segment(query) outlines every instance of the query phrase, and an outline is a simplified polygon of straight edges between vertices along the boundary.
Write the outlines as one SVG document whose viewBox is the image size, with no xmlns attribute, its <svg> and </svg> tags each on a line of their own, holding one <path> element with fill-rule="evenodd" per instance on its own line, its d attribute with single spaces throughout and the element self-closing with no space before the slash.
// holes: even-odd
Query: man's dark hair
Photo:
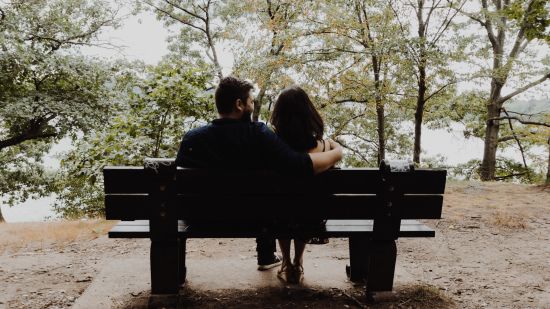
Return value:
<svg viewBox="0 0 550 309">
<path fill-rule="evenodd" d="M 254 88 L 252 84 L 244 80 L 239 79 L 235 77 L 230 76 L 228 77 L 222 78 L 215 92 L 215 101 L 217 109 L 219 114 L 227 114 L 232 112 L 234 108 L 236 99 L 241 99 L 245 104 L 248 98 L 250 90 Z"/>
<path fill-rule="evenodd" d="M 305 91 L 299 87 L 293 86 L 282 91 L 276 101 L 272 115 L 271 122 L 275 129 L 276 134 L 296 151 L 307 151 L 317 147 L 317 141 L 323 139 L 324 129 L 324 123 L 321 117 Z"/>
</svg>

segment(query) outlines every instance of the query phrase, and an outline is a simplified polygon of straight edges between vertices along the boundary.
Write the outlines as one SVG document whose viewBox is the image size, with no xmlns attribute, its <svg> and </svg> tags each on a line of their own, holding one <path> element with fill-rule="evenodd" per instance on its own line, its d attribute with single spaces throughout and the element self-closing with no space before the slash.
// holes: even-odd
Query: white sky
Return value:
<svg viewBox="0 0 550 309">
<path fill-rule="evenodd" d="M 130 60 L 141 60 L 148 64 L 155 64 L 168 52 L 166 39 L 170 32 L 164 26 L 161 21 L 156 20 L 156 17 L 151 13 L 145 12 L 135 16 L 130 16 L 126 19 L 121 27 L 117 29 L 107 28 L 100 36 L 100 40 L 109 42 L 121 47 L 122 51 L 95 47 L 86 47 L 81 50 L 86 54 L 110 59 L 119 58 L 124 58 Z"/>
<path fill-rule="evenodd" d="M 150 12 L 143 12 L 136 16 L 132 15 L 126 18 L 122 26 L 116 29 L 111 28 L 107 29 L 100 35 L 99 39 L 116 45 L 122 47 L 116 50 L 108 49 L 97 47 L 86 47 L 82 49 L 84 54 L 110 59 L 123 58 L 129 60 L 141 60 L 148 64 L 155 64 L 160 61 L 162 57 L 168 53 L 168 45 L 166 41 L 171 32 L 178 28 L 173 28 L 169 29 L 165 27 L 162 21 L 157 20 L 155 15 Z M 233 65 L 233 55 L 226 51 L 230 46 L 221 44 L 217 47 L 219 61 L 224 74 L 229 74 Z"/>
</svg>

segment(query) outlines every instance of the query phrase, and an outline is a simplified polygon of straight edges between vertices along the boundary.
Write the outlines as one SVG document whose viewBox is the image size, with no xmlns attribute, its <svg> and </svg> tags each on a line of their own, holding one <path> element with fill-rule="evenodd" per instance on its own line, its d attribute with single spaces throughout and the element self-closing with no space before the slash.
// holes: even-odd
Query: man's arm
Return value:
<svg viewBox="0 0 550 309">
<path fill-rule="evenodd" d="M 331 140 L 329 141 L 331 150 L 325 152 L 311 153 L 309 155 L 312 161 L 313 165 L 314 174 L 318 174 L 327 170 L 333 166 L 342 159 L 343 153 L 341 145 Z"/>
</svg>

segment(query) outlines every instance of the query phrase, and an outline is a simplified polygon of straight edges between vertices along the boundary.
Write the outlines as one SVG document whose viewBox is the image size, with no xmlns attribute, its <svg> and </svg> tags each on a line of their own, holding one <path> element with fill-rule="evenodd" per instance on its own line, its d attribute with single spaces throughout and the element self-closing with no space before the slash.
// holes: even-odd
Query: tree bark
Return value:
<svg viewBox="0 0 550 309">
<path fill-rule="evenodd" d="M 418 0 L 418 7 L 417 15 L 418 23 L 418 37 L 420 40 L 420 48 L 418 66 L 418 82 L 417 103 L 415 115 L 415 132 L 414 139 L 413 162 L 420 163 L 421 143 L 423 113 L 426 100 L 426 49 L 425 36 L 426 32 L 425 29 L 426 25 L 423 16 L 424 0 Z"/>
<path fill-rule="evenodd" d="M 385 110 L 384 103 L 382 99 L 380 75 L 381 65 L 378 56 L 374 55 L 373 54 L 372 58 L 374 78 L 375 94 L 375 99 L 377 119 L 378 147 L 378 166 L 385 158 Z"/>
<path fill-rule="evenodd" d="M 29 140 L 41 139 L 54 137 L 58 135 L 57 132 L 46 132 L 45 128 L 49 121 L 56 117 L 51 116 L 46 118 L 40 117 L 35 118 L 30 120 L 24 127 L 25 129 L 17 134 L 8 138 L 4 140 L 0 140 L 0 150 L 9 147 L 17 145 Z"/>
<path fill-rule="evenodd" d="M 420 163 L 421 144 L 422 126 L 423 118 L 424 104 L 424 100 L 423 95 L 426 93 L 421 93 L 420 87 L 419 90 L 415 115 L 415 128 L 413 156 L 413 163 Z"/>
<path fill-rule="evenodd" d="M 5 220 L 2 214 L 2 211 L 0 207 L 0 223 L 6 222 L 5 221 Z"/>
<path fill-rule="evenodd" d="M 487 105 L 487 110 L 488 120 L 486 124 L 486 127 L 484 143 L 484 151 L 483 158 L 480 169 L 480 176 L 482 181 L 487 181 L 494 180 L 495 176 L 496 166 L 496 155 L 498 144 L 500 124 L 500 120 L 490 120 L 493 118 L 499 118 L 501 106 L 492 100 Z"/>
<path fill-rule="evenodd" d="M 268 85 L 265 85 L 260 91 L 257 98 L 254 103 L 253 120 L 255 122 L 259 121 L 259 117 L 263 103 L 266 91 L 266 86 Z"/>
<path fill-rule="evenodd" d="M 546 178 L 545 184 L 550 185 L 550 136 L 548 139 L 548 162 Z"/>
</svg>

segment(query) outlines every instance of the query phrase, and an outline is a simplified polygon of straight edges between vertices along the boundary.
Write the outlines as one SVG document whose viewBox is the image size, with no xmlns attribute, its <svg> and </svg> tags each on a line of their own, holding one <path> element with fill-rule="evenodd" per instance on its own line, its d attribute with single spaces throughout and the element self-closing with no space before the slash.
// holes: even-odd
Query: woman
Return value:
<svg viewBox="0 0 550 309">
<path fill-rule="evenodd" d="M 306 92 L 299 87 L 293 86 L 283 90 L 276 101 L 272 115 L 271 122 L 277 135 L 296 151 L 307 152 L 321 152 L 330 150 L 330 142 L 323 139 L 324 129 L 324 122 L 312 103 Z M 290 250 L 291 244 L 291 239 L 278 239 L 283 257 L 281 268 L 278 272 L 278 277 L 290 283 L 299 283 L 303 278 L 303 255 L 307 239 L 294 239 L 294 261 L 291 262 Z"/>
</svg>

